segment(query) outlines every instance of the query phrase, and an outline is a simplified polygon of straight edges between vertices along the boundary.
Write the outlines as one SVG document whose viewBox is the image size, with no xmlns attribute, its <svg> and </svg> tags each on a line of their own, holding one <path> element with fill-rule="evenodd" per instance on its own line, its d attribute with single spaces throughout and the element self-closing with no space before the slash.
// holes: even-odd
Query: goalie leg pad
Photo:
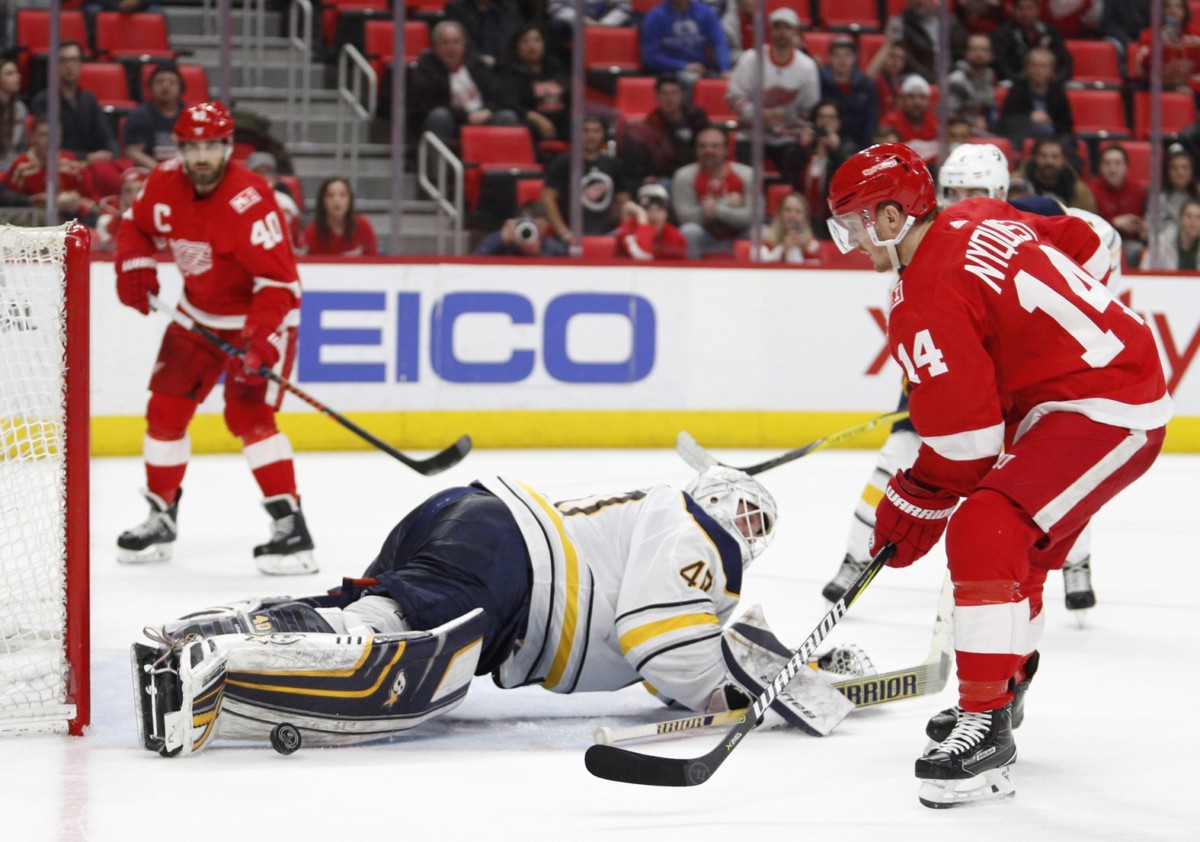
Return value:
<svg viewBox="0 0 1200 842">
<path fill-rule="evenodd" d="M 722 640 L 722 649 L 729 675 L 753 696 L 760 695 L 791 658 L 792 651 L 778 640 L 768 627 L 759 606 L 754 606 L 725 631 Z M 812 670 L 802 669 L 772 703 L 769 711 L 779 716 L 785 723 L 817 736 L 827 736 L 855 706 L 834 687 L 819 678 Z"/>
<path fill-rule="evenodd" d="M 185 643 L 156 647 L 135 643 L 132 650 L 135 698 L 139 735 L 145 748 L 168 757 L 198 753 L 209 744 L 215 735 L 225 693 L 228 656 L 216 639 L 194 638 Z"/>
<path fill-rule="evenodd" d="M 211 637 L 234 634 L 313 633 L 331 633 L 336 630 L 316 609 L 305 603 L 293 601 L 287 597 L 263 600 L 252 599 L 210 608 L 184 616 L 163 626 L 161 631 L 168 639 L 183 640 L 190 636 Z"/>
</svg>

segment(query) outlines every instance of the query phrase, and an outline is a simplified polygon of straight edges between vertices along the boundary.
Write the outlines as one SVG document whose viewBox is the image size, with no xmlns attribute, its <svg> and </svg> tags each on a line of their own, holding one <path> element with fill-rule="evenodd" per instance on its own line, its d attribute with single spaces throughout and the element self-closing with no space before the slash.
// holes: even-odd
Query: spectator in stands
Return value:
<svg viewBox="0 0 1200 842">
<path fill-rule="evenodd" d="M 757 199 L 748 193 L 753 187 L 753 172 L 748 166 L 726 159 L 728 144 L 725 132 L 721 127 L 710 125 L 700 131 L 696 138 L 696 162 L 683 167 L 673 175 L 671 190 L 676 218 L 688 243 L 688 257 L 694 260 L 713 253 L 731 253 L 733 241 L 744 236 L 750 226 L 751 202 Z"/>
<path fill-rule="evenodd" d="M 835 102 L 823 99 L 814 108 L 811 114 L 811 125 L 801 132 L 798 144 L 803 153 L 801 177 L 794 183 L 805 198 L 811 214 L 811 222 L 823 236 L 827 229 L 825 222 L 828 215 L 828 204 L 827 200 L 829 181 L 843 162 L 857 151 L 859 147 L 843 134 L 841 110 Z"/>
<path fill-rule="evenodd" d="M 366 217 L 356 212 L 352 188 L 345 178 L 334 176 L 323 181 L 318 191 L 314 217 L 303 233 L 302 252 L 311 255 L 351 257 L 373 256 L 379 253 L 375 233 L 371 224 Z"/>
<path fill-rule="evenodd" d="M 1169 146 L 1166 152 L 1162 180 L 1162 190 L 1159 202 L 1159 216 L 1156 224 L 1160 227 L 1168 223 L 1178 224 L 1181 207 L 1185 201 L 1193 199 L 1200 200 L 1200 183 L 1197 178 L 1195 160 L 1183 145 L 1175 143 Z"/>
<path fill-rule="evenodd" d="M 993 37 L 993 47 L 995 54 L 995 70 L 1000 80 L 1016 80 L 1026 66 L 1026 56 L 1031 49 L 1039 47 L 1050 50 L 1055 58 L 1055 79 L 1063 83 L 1071 77 L 1073 70 L 1073 59 L 1067 48 L 1062 33 L 1039 19 L 1038 0 L 1014 0 L 1011 18 L 996 31 Z"/>
<path fill-rule="evenodd" d="M 1143 0 L 1105 0 L 1101 20 L 1101 36 L 1117 44 L 1124 58 L 1128 45 L 1137 41 L 1143 31 L 1150 25 L 1151 13 L 1151 5 Z"/>
<path fill-rule="evenodd" d="M 83 49 L 79 42 L 69 40 L 61 42 L 57 57 L 59 73 L 60 116 L 62 131 L 62 148 L 72 153 L 91 170 L 91 177 L 102 195 L 119 192 L 120 172 L 125 168 L 117 163 L 118 151 L 110 123 L 93 94 L 79 88 L 79 81 L 83 59 Z M 36 115 L 46 114 L 49 93 L 44 89 L 34 97 L 30 110 Z"/>
<path fill-rule="evenodd" d="M 1097 209 L 1095 199 L 1088 185 L 1068 163 L 1063 143 L 1058 137 L 1042 137 L 1036 141 L 1022 174 L 1035 194 L 1055 198 L 1066 206 L 1078 208 L 1095 213 Z"/>
<path fill-rule="evenodd" d="M 622 147 L 622 157 L 629 183 L 636 186 L 651 180 L 661 183 L 669 189 L 670 179 L 677 170 L 695 160 L 695 137 L 709 122 L 704 110 L 687 102 L 682 85 L 674 75 L 663 75 L 656 82 L 656 107 L 645 119 L 627 126 Z"/>
<path fill-rule="evenodd" d="M 766 155 L 775 163 L 785 182 L 796 183 L 800 171 L 801 155 L 796 142 L 799 132 L 807 125 L 808 115 L 820 98 L 820 82 L 818 65 L 813 59 L 796 47 L 800 26 L 797 13 L 789 7 L 780 7 L 771 12 L 769 41 L 759 50 L 744 50 L 730 75 L 726 98 L 730 107 L 739 117 L 741 125 L 749 126 L 754 119 L 759 61 L 763 64 L 763 93 L 762 98 L 763 140 Z M 737 155 L 744 164 L 751 157 L 751 133 L 742 129 L 738 134 Z"/>
<path fill-rule="evenodd" d="M 973 130 L 981 134 L 988 133 L 996 118 L 995 72 L 992 68 L 993 54 L 991 38 L 982 32 L 968 35 L 963 59 L 959 60 L 947 78 L 949 114 L 953 117 L 961 117 L 969 122 Z"/>
<path fill-rule="evenodd" d="M 873 135 L 879 123 L 880 111 L 878 86 L 858 67 L 858 48 L 856 42 L 847 35 L 834 38 L 830 48 L 829 65 L 820 69 L 821 99 L 836 103 L 841 113 L 846 135 L 852 140 L 856 151 L 871 145 Z"/>
<path fill-rule="evenodd" d="M 42 209 L 46 207 L 47 193 L 46 167 L 50 136 L 48 121 L 45 115 L 38 115 L 34 120 L 28 150 L 14 159 L 3 176 L 4 185 L 14 193 L 26 198 L 28 206 Z M 93 227 L 95 222 L 96 203 L 99 197 L 90 170 L 71 152 L 64 149 L 59 152 L 58 165 L 58 187 L 56 195 L 56 205 L 60 218 L 78 219 Z"/>
<path fill-rule="evenodd" d="M 539 200 L 522 206 L 517 217 L 506 220 L 500 229 L 486 236 L 475 251 L 475 255 L 526 257 L 565 257 L 568 253 L 568 246 L 554 235 L 548 218 L 546 205 Z"/>
<path fill-rule="evenodd" d="M 515 0 L 451 0 L 444 6 L 444 20 L 459 23 L 474 54 L 489 66 L 494 66 L 503 60 L 506 51 L 517 31 L 526 22 Z"/>
<path fill-rule="evenodd" d="M 1007 18 L 1006 0 L 959 0 L 954 5 L 953 10 L 968 33 L 979 33 L 991 36 Z"/>
<path fill-rule="evenodd" d="M 279 175 L 277 161 L 274 155 L 265 151 L 256 151 L 248 156 L 245 163 L 247 168 L 263 177 L 273 189 L 277 204 L 284 217 L 284 225 L 290 233 L 293 245 L 299 247 L 302 241 L 301 222 L 301 212 L 296 198 L 287 184 L 282 181 Z"/>
<path fill-rule="evenodd" d="M 969 143 L 975 135 L 971 122 L 961 117 L 950 117 L 947 122 L 947 154 L 962 143 Z"/>
<path fill-rule="evenodd" d="M 420 127 L 421 133 L 429 131 L 448 144 L 458 138 L 461 125 L 519 125 L 516 113 L 504 106 L 502 90 L 494 70 L 482 60 L 469 54 L 467 39 L 462 24 L 453 20 L 443 20 L 434 27 L 431 36 L 431 49 L 421 54 L 414 69 L 409 74 L 409 124 Z"/>
<path fill-rule="evenodd" d="M 1099 175 L 1090 181 L 1089 185 L 1096 200 L 1097 212 L 1116 229 L 1122 238 L 1125 255 L 1130 265 L 1137 265 L 1139 255 L 1148 235 L 1145 211 L 1147 202 L 1148 184 L 1129 175 L 1128 154 L 1124 147 L 1116 143 L 1103 148 L 1099 162 Z"/>
<path fill-rule="evenodd" d="M 650 183 L 639 187 L 637 202 L 627 202 L 623 209 L 624 220 L 615 233 L 616 241 L 616 256 L 645 261 L 656 260 L 681 260 L 687 258 L 687 242 L 681 231 L 669 221 L 670 195 L 662 184 Z"/>
<path fill-rule="evenodd" d="M 785 196 L 771 222 L 763 228 L 762 240 L 757 258 L 759 262 L 780 262 L 792 264 L 814 264 L 819 262 L 820 244 L 814 234 L 809 204 L 803 195 L 796 191 Z"/>
<path fill-rule="evenodd" d="M 132 204 L 150 173 L 147 168 L 132 165 L 122 173 L 120 193 L 115 197 L 111 196 L 101 199 L 99 203 L 99 213 L 92 242 L 92 250 L 111 251 L 115 246 L 116 237 L 124 213 Z"/>
<path fill-rule="evenodd" d="M 545 140 L 570 140 L 570 79 L 563 71 L 556 57 L 547 54 L 546 40 L 541 27 L 535 24 L 525 24 L 517 31 L 501 71 L 501 87 L 509 99 L 509 106 L 529 127 L 535 143 Z"/>
<path fill-rule="evenodd" d="M 25 151 L 28 143 L 26 127 L 27 109 L 20 95 L 22 78 L 16 59 L 4 58 L 0 60 L 0 171 L 5 171 L 15 157 Z"/>
<path fill-rule="evenodd" d="M 1185 270 L 1194 272 L 1200 268 L 1200 199 L 1187 199 L 1181 204 L 1178 222 L 1167 223 L 1159 233 L 1156 250 L 1145 249 L 1140 268 L 1150 270 Z"/>
<path fill-rule="evenodd" d="M 902 142 L 910 146 L 928 162 L 936 160 L 938 149 L 938 127 L 936 113 L 931 107 L 931 86 L 921 75 L 913 74 L 904 80 L 900 88 L 901 96 L 899 106 L 889 114 L 884 115 L 881 124 L 895 126 Z"/>
<path fill-rule="evenodd" d="M 889 27 L 885 42 L 873 56 L 864 72 L 876 84 L 878 95 L 879 115 L 889 114 L 897 106 L 900 96 L 900 85 L 909 74 L 905 70 L 907 62 L 907 50 L 903 42 L 896 37 L 896 27 Z"/>
<path fill-rule="evenodd" d="M 150 99 L 140 104 L 129 113 L 125 128 L 125 157 L 142 167 L 153 169 L 159 162 L 170 159 L 177 154 L 178 148 L 173 129 L 177 118 L 183 107 L 184 82 L 175 64 L 158 64 L 149 77 Z"/>
<path fill-rule="evenodd" d="M 623 27 L 633 25 L 633 12 L 631 0 L 585 0 L 583 6 L 585 26 Z M 549 20 L 564 22 L 572 26 L 576 17 L 574 0 L 550 0 L 548 7 Z"/>
<path fill-rule="evenodd" d="M 1185 0 L 1163 0 L 1162 21 L 1162 85 L 1164 91 L 1175 91 L 1192 94 L 1200 91 L 1200 27 L 1192 18 L 1189 5 Z M 1148 26 L 1140 35 L 1136 47 L 1135 60 L 1138 80 L 1148 79 L 1153 33 Z"/>
<path fill-rule="evenodd" d="M 753 42 L 754 15 L 758 0 L 735 0 L 727 4 L 721 19 L 722 30 L 725 34 L 730 56 L 732 63 L 736 61 L 747 45 Z"/>
<path fill-rule="evenodd" d="M 542 199 L 551 228 L 558 238 L 568 244 L 575 241 L 575 233 L 569 228 L 570 208 L 576 201 L 583 206 L 583 235 L 607 235 L 617 227 L 621 219 L 621 210 L 630 197 L 625 184 L 626 178 L 620 161 L 609 154 L 607 149 L 608 131 L 603 119 L 595 115 L 584 117 L 581 140 L 583 161 L 582 180 L 577 191 L 570 190 L 571 153 L 564 153 L 556 157 L 547 168 Z"/>
<path fill-rule="evenodd" d="M 642 63 L 645 70 L 653 74 L 674 73 L 685 83 L 689 85 L 702 75 L 727 75 L 731 69 L 728 47 L 718 16 L 709 5 L 699 0 L 664 0 L 647 13 L 642 23 L 641 34 Z"/>
<path fill-rule="evenodd" d="M 1056 60 L 1053 52 L 1045 48 L 1037 47 L 1028 51 L 1025 57 L 1025 72 L 1013 85 L 1003 104 L 998 125 L 998 133 L 1010 139 L 1015 148 L 1020 148 L 1027 138 L 1051 137 L 1070 137 L 1073 132 L 1073 116 L 1064 85 L 1056 78 L 1054 70 Z"/>
<path fill-rule="evenodd" d="M 888 26 L 893 36 L 905 44 L 907 58 L 904 72 L 919 74 L 926 82 L 935 83 L 937 74 L 935 60 L 940 38 L 940 18 L 937 7 L 937 0 L 908 0 L 903 12 L 889 21 Z M 950 16 L 950 63 L 962 57 L 967 34 L 957 16 Z"/>
</svg>

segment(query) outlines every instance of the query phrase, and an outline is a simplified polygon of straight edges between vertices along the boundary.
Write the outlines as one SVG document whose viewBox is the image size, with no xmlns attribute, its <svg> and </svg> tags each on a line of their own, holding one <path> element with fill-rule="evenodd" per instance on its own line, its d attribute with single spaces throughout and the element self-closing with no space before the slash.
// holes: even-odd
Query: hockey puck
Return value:
<svg viewBox="0 0 1200 842">
<path fill-rule="evenodd" d="M 282 755 L 289 755 L 300 749 L 302 742 L 300 732 L 295 726 L 287 723 L 280 723 L 273 728 L 270 734 L 270 742 L 275 751 Z"/>
</svg>

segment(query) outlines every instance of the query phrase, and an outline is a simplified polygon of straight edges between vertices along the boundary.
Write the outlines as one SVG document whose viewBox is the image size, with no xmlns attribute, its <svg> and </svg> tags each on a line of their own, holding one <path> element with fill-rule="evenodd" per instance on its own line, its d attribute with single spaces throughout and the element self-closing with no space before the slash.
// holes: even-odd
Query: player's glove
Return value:
<svg viewBox="0 0 1200 842">
<path fill-rule="evenodd" d="M 231 357 L 228 364 L 227 373 L 234 381 L 249 386 L 257 386 L 264 382 L 264 377 L 258 373 L 264 367 L 273 368 L 280 358 L 280 351 L 271 341 L 275 332 L 265 327 L 248 327 L 243 330 L 242 338 L 243 342 L 240 357 Z"/>
<path fill-rule="evenodd" d="M 896 545 L 895 555 L 887 564 L 891 567 L 906 567 L 925 555 L 941 538 L 959 497 L 945 491 L 932 491 L 909 479 L 904 471 L 899 471 L 889 482 L 875 513 L 876 525 L 869 545 L 872 553 L 889 541 Z"/>
<path fill-rule="evenodd" d="M 119 265 L 117 276 L 117 290 L 120 301 L 127 306 L 136 309 L 146 316 L 150 311 L 149 294 L 157 295 L 160 289 L 156 271 L 156 261 L 152 258 L 130 258 Z"/>
</svg>

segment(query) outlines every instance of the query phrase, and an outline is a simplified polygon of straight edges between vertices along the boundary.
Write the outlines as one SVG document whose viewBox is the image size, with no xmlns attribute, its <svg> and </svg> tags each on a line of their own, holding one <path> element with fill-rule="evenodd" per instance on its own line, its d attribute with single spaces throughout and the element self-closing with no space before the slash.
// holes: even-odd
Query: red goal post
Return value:
<svg viewBox="0 0 1200 842">
<path fill-rule="evenodd" d="M 75 222 L 53 228 L 0 227 L 0 735 L 55 732 L 81 733 L 90 722 L 89 637 L 89 260 L 90 238 L 87 228 Z"/>
</svg>

